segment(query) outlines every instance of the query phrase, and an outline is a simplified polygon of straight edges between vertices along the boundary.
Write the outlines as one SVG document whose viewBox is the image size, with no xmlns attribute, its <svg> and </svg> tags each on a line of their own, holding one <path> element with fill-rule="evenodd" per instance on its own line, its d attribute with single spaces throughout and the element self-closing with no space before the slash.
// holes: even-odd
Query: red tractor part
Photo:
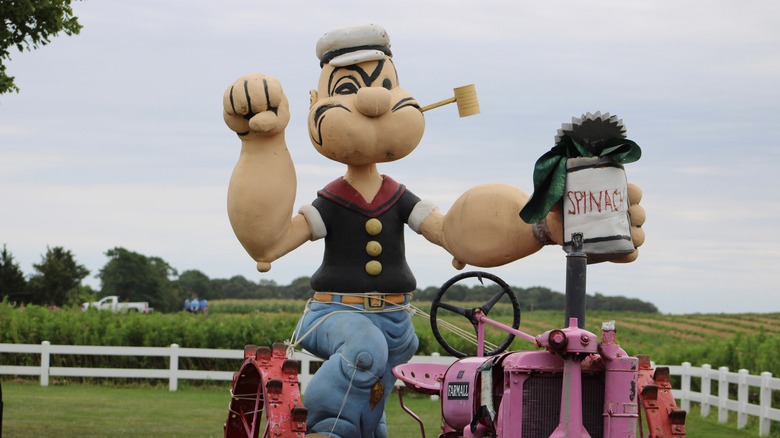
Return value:
<svg viewBox="0 0 780 438">
<path fill-rule="evenodd" d="M 295 360 L 287 359 L 285 345 L 281 343 L 274 343 L 272 348 L 265 346 L 246 345 L 244 351 L 244 361 L 239 371 L 234 374 L 231 391 L 231 399 L 227 421 L 224 426 L 224 438 L 232 438 L 304 438 L 306 431 L 305 421 L 308 411 L 303 407 L 298 380 L 298 364 Z M 267 418 L 263 422 L 263 412 Z"/>
<path fill-rule="evenodd" d="M 645 355 L 638 355 L 639 365 L 638 384 L 641 404 L 645 413 L 648 427 L 648 434 L 645 435 L 640 420 L 640 433 L 642 437 L 657 438 L 681 438 L 686 436 L 685 427 L 686 410 L 679 409 L 672 394 L 672 389 L 670 381 L 670 375 L 668 367 L 659 367 L 653 370 L 649 356 Z"/>
</svg>

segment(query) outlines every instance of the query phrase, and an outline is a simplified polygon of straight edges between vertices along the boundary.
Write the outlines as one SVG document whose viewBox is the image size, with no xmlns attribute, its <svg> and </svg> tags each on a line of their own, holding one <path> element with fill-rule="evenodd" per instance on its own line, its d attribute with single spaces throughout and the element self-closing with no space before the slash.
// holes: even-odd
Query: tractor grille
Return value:
<svg viewBox="0 0 780 438">
<path fill-rule="evenodd" d="M 522 423 L 522 438 L 548 438 L 558 425 L 560 418 L 561 395 L 562 389 L 562 375 L 535 375 L 526 380 L 523 386 L 522 409 L 523 416 Z M 583 396 L 583 422 L 586 429 L 592 438 L 603 438 L 603 420 L 604 384 L 602 375 L 582 375 Z"/>
</svg>

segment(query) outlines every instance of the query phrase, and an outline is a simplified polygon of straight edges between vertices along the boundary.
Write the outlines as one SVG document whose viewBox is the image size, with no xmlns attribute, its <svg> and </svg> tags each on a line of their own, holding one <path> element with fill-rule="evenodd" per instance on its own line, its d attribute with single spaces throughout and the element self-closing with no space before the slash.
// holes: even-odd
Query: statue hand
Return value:
<svg viewBox="0 0 780 438">
<path fill-rule="evenodd" d="M 272 136 L 283 132 L 286 127 L 290 117 L 287 99 L 278 80 L 274 77 L 262 74 L 249 74 L 239 78 L 226 90 L 223 100 L 223 117 L 229 128 L 235 132 L 244 140 L 260 137 Z"/>
<path fill-rule="evenodd" d="M 631 228 L 631 235 L 635 248 L 634 252 L 623 257 L 612 261 L 618 263 L 625 263 L 632 262 L 638 258 L 638 247 L 644 243 L 645 239 L 645 234 L 643 229 L 641 228 L 646 219 L 646 214 L 644 208 L 639 204 L 642 197 L 642 192 L 638 185 L 628 183 L 628 193 L 630 204 L 628 212 L 629 212 Z"/>
</svg>

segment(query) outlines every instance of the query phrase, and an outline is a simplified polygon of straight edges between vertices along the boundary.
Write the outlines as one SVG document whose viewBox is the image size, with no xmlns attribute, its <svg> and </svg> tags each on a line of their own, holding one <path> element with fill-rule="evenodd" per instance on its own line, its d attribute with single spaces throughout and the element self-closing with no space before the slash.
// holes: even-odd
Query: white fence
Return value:
<svg viewBox="0 0 780 438">
<path fill-rule="evenodd" d="M 243 350 L 181 348 L 176 344 L 166 347 L 120 347 L 53 345 L 45 341 L 40 344 L 0 344 L 0 353 L 23 353 L 40 355 L 40 366 L 9 366 L 0 364 L 0 375 L 40 376 L 41 386 L 48 386 L 50 376 L 72 377 L 139 378 L 169 379 L 169 391 L 177 391 L 178 380 L 199 380 L 232 381 L 233 371 L 179 370 L 179 357 L 243 360 Z M 727 367 L 712 369 L 710 365 L 693 368 L 689 362 L 684 362 L 681 366 L 669 366 L 671 376 L 680 376 L 681 387 L 673 389 L 673 396 L 679 400 L 681 409 L 689 410 L 691 402 L 700 403 L 702 416 L 709 416 L 711 408 L 717 409 L 719 423 L 728 421 L 729 412 L 736 412 L 739 429 L 746 427 L 748 416 L 759 417 L 759 436 L 769 435 L 771 421 L 780 421 L 780 409 L 772 408 L 772 392 L 780 390 L 780 379 L 772 377 L 771 373 L 765 372 L 758 376 L 751 375 L 745 369 L 730 373 Z M 165 369 L 50 367 L 51 355 L 161 356 L 169 358 L 169 367 Z M 321 361 L 306 353 L 296 352 L 294 358 L 301 363 L 299 380 L 303 391 L 312 376 L 312 363 Z M 450 356 L 415 356 L 411 362 L 438 363 L 450 364 L 456 360 Z M 729 385 L 736 385 L 737 400 L 729 398 Z M 699 379 L 701 392 L 691 391 L 693 379 Z M 757 398 L 758 404 L 751 402 Z M 717 387 L 713 394 L 713 386 Z"/>
<path fill-rule="evenodd" d="M 228 359 L 243 360 L 243 350 L 183 348 L 174 343 L 169 347 L 86 346 L 62 345 L 52 345 L 47 340 L 39 344 L 16 344 L 0 343 L 0 353 L 24 353 L 40 355 L 40 366 L 15 366 L 3 365 L 0 355 L 0 375 L 39 376 L 41 386 L 48 386 L 50 377 L 86 377 L 164 379 L 169 381 L 169 391 L 176 391 L 180 380 L 232 381 L 234 371 L 185 370 L 179 369 L 179 358 L 187 357 L 193 358 Z M 169 357 L 169 365 L 168 369 L 100 368 L 72 367 L 51 367 L 51 355 L 133 356 L 138 357 L 148 356 Z M 299 381 L 303 392 L 313 373 L 311 365 L 322 361 L 308 353 L 296 351 L 293 358 L 300 363 Z M 433 356 L 415 356 L 411 362 L 440 363 L 449 364 L 455 361 L 453 357 L 435 355 Z M 237 362 L 236 371 L 240 362 Z"/>
<path fill-rule="evenodd" d="M 737 412 L 737 424 L 739 429 L 745 428 L 749 416 L 759 417 L 759 436 L 766 436 L 770 433 L 770 421 L 780 421 L 780 409 L 772 408 L 772 392 L 780 389 L 780 379 L 772 377 L 772 373 L 764 372 L 757 376 L 749 374 L 748 370 L 742 369 L 735 373 L 729 371 L 728 367 L 721 367 L 716 370 L 707 364 L 700 367 L 692 367 L 689 362 L 685 362 L 680 366 L 669 366 L 671 375 L 681 376 L 681 387 L 673 390 L 673 395 L 680 400 L 680 407 L 685 410 L 689 410 L 691 401 L 700 403 L 702 417 L 709 416 L 711 408 L 716 408 L 718 412 L 718 421 L 722 423 L 728 421 L 729 411 Z M 701 392 L 692 392 L 691 387 L 692 378 L 699 379 Z M 737 386 L 737 400 L 729 399 L 729 388 L 732 384 Z M 716 394 L 712 393 L 713 383 L 717 386 Z M 758 404 L 751 403 L 751 399 L 758 399 Z"/>
</svg>

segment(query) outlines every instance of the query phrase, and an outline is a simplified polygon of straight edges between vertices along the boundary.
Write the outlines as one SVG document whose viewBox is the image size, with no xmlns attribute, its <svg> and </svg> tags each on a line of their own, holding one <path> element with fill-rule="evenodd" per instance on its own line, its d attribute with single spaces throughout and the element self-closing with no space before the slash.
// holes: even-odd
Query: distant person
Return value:
<svg viewBox="0 0 780 438">
<path fill-rule="evenodd" d="M 187 298 L 184 303 L 184 310 L 188 312 L 191 312 L 190 305 L 190 300 L 191 299 Z"/>
<path fill-rule="evenodd" d="M 200 301 L 196 298 L 195 298 L 191 300 L 190 307 L 192 313 L 198 313 L 200 308 Z"/>
<path fill-rule="evenodd" d="M 200 308 L 202 313 L 204 314 L 208 314 L 208 304 L 206 299 L 205 298 L 200 300 Z"/>
</svg>

